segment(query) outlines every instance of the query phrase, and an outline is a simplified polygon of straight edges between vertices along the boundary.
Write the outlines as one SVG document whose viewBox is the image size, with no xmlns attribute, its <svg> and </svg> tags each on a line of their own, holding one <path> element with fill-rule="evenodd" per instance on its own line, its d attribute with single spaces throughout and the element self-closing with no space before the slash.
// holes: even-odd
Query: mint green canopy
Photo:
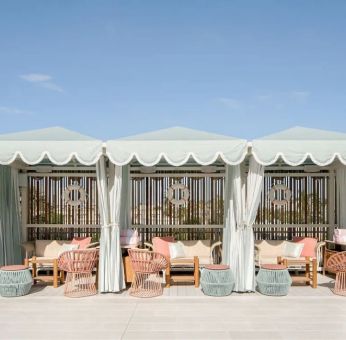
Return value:
<svg viewBox="0 0 346 340">
<path fill-rule="evenodd" d="M 296 166 L 302 164 L 309 158 L 316 164 L 320 166 L 325 166 L 330 164 L 337 158 L 346 166 L 346 134 L 342 133 L 299 127 L 294 127 L 280 132 L 257 139 L 252 141 L 252 153 L 257 162 L 263 165 L 269 165 L 273 164 L 281 157 L 285 163 L 292 166 Z"/>
<path fill-rule="evenodd" d="M 247 153 L 247 141 L 242 139 L 180 127 L 173 127 L 119 139 L 107 141 L 106 145 L 107 155 L 113 163 L 120 166 L 127 164 L 135 158 L 144 166 L 152 166 L 164 160 L 171 165 L 176 166 L 180 166 L 192 159 L 196 162 L 202 165 L 208 165 L 213 163 L 219 158 L 229 165 L 233 165 L 241 163 L 244 159 Z"/>
<path fill-rule="evenodd" d="M 50 128 L 21 132 L 0 135 L 0 164 L 5 165 L 11 164 L 14 161 L 19 159 L 28 164 L 35 164 L 40 163 L 46 156 L 53 164 L 62 165 L 69 163 L 74 156 L 81 164 L 86 165 L 95 164 L 102 154 L 102 141 L 82 134 L 59 127 Z"/>
</svg>

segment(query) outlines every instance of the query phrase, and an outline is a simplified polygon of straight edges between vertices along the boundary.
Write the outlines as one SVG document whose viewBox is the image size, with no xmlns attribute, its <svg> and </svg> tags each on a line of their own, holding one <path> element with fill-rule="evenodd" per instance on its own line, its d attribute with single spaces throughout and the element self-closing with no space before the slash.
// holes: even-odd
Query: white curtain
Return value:
<svg viewBox="0 0 346 340">
<path fill-rule="evenodd" d="M 346 228 L 346 166 L 342 165 L 341 165 L 337 168 L 336 172 L 337 194 L 337 222 L 340 228 Z"/>
<path fill-rule="evenodd" d="M 225 224 L 223 248 L 223 261 L 230 265 L 235 277 L 235 286 L 234 290 L 240 292 L 255 291 L 254 245 L 253 225 L 255 220 L 263 186 L 264 171 L 264 167 L 260 165 L 251 157 L 250 161 L 246 184 L 242 175 L 240 165 L 227 167 L 226 180 L 225 215 Z"/>
<path fill-rule="evenodd" d="M 109 178 L 107 181 L 107 171 L 105 158 L 101 157 L 96 166 L 101 220 L 102 226 L 100 242 L 99 278 L 99 288 L 100 292 L 118 292 L 125 288 L 124 275 L 120 242 L 120 233 L 119 229 L 121 202 L 122 180 L 122 168 L 111 164 L 109 166 Z"/>
<path fill-rule="evenodd" d="M 7 265 L 20 264 L 22 263 L 21 242 L 21 218 L 18 179 L 18 170 L 10 167 L 11 166 L 0 166 L 0 266 Z"/>
</svg>

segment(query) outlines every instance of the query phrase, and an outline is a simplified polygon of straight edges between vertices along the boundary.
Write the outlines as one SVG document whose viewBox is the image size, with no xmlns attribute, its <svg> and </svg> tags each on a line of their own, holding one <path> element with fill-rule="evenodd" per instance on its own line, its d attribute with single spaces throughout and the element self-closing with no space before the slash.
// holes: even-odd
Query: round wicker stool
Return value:
<svg viewBox="0 0 346 340">
<path fill-rule="evenodd" d="M 262 265 L 256 278 L 257 286 L 258 290 L 261 294 L 273 296 L 283 296 L 288 294 L 288 290 L 292 283 L 292 280 L 286 266 L 282 265 L 269 264 L 265 265 Z"/>
<path fill-rule="evenodd" d="M 19 265 L 13 265 L 11 266 L 5 266 L 0 268 L 0 295 L 4 297 L 15 297 L 22 296 L 28 294 L 32 286 L 33 282 L 31 274 L 27 266 Z"/>
<path fill-rule="evenodd" d="M 210 265 L 204 267 L 201 272 L 201 284 L 202 290 L 205 295 L 221 297 L 222 296 L 230 295 L 234 289 L 235 281 L 231 270 L 229 266 L 223 265 Z"/>
</svg>

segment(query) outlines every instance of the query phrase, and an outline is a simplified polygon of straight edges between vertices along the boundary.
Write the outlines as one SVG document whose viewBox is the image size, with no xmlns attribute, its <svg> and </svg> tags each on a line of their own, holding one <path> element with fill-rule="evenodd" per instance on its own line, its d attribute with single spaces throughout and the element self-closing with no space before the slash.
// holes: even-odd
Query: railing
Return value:
<svg viewBox="0 0 346 340">
<path fill-rule="evenodd" d="M 70 225 L 69 226 L 65 225 L 28 225 L 27 228 L 27 233 L 28 241 L 39 240 L 71 240 L 75 237 L 92 237 L 92 242 L 99 241 L 101 230 L 100 225 L 90 225 L 86 226 Z"/>
<path fill-rule="evenodd" d="M 326 240 L 335 226 L 331 225 L 254 225 L 254 235 L 255 239 L 278 240 L 291 240 L 295 237 L 311 237 L 316 238 L 320 241 Z M 29 225 L 27 228 L 28 241 L 39 239 L 55 240 L 70 240 L 76 237 L 92 237 L 92 241 L 99 241 L 101 233 L 101 227 L 98 225 L 87 226 L 65 225 Z M 138 232 L 140 237 L 142 247 L 145 242 L 151 242 L 152 238 L 156 236 L 174 236 L 176 240 L 197 240 L 210 239 L 214 241 L 218 241 L 223 239 L 223 228 L 207 227 L 190 227 L 186 228 L 182 227 L 176 228 L 162 228 L 152 227 L 138 228 Z"/>
<path fill-rule="evenodd" d="M 262 239 L 269 240 L 291 240 L 295 237 L 310 237 L 318 239 L 319 241 L 323 241 L 327 239 L 330 232 L 335 226 L 333 225 L 324 224 L 314 225 L 299 224 L 295 225 L 254 225 L 254 235 L 256 240 Z"/>
<path fill-rule="evenodd" d="M 177 229 L 173 228 L 138 228 L 138 232 L 140 236 L 141 244 L 144 247 L 144 242 L 151 242 L 152 238 L 156 236 L 162 237 L 167 236 L 173 236 L 177 240 L 209 240 L 217 241 L 222 240 L 223 232 L 223 228 L 211 228 L 203 227 L 201 228 L 181 228 Z"/>
</svg>

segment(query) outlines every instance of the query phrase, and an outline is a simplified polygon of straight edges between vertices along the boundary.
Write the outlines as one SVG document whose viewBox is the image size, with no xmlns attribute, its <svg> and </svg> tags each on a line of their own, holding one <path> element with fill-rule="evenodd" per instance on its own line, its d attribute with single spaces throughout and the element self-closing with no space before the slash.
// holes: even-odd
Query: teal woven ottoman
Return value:
<svg viewBox="0 0 346 340">
<path fill-rule="evenodd" d="M 31 274 L 27 266 L 19 265 L 14 265 L 12 266 L 5 266 L 0 268 L 0 295 L 4 297 L 13 297 L 22 296 L 28 294 L 32 286 L 33 282 Z"/>
<path fill-rule="evenodd" d="M 286 266 L 282 265 L 270 264 L 262 265 L 256 278 L 257 286 L 258 291 L 262 294 L 272 296 L 282 296 L 287 295 L 290 287 L 292 283 L 292 280 Z"/>
<path fill-rule="evenodd" d="M 218 297 L 230 295 L 234 289 L 235 281 L 231 270 L 229 266 L 223 265 L 209 265 L 202 269 L 201 274 L 201 284 L 202 290 L 205 295 L 214 296 Z"/>
</svg>

